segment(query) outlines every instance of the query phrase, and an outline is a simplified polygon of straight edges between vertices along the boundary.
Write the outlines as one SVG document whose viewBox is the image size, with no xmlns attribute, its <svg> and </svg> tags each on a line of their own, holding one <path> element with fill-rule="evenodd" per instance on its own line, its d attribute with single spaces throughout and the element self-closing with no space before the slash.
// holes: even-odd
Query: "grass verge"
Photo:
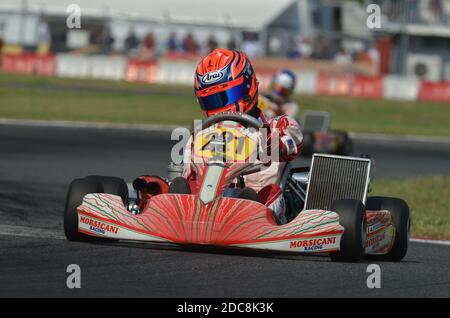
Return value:
<svg viewBox="0 0 450 318">
<path fill-rule="evenodd" d="M 0 74 L 0 118 L 90 121 L 132 123 L 191 125 L 193 120 L 202 117 L 191 87 L 138 84 L 121 82 L 94 80 L 66 79 L 47 77 Z M 332 114 L 332 128 L 360 132 L 437 136 L 450 137 L 450 105 L 444 104 L 385 100 L 368 100 L 340 97 L 294 96 L 303 109 L 329 110 Z"/>
<path fill-rule="evenodd" d="M 450 214 L 449 210 L 450 204 L 450 176 L 437 176 L 435 177 L 423 177 L 406 180 L 382 180 L 373 182 L 373 194 L 378 195 L 403 198 L 408 204 L 410 208 L 412 216 L 412 234 L 417 237 L 435 239 L 450 240 Z"/>
</svg>

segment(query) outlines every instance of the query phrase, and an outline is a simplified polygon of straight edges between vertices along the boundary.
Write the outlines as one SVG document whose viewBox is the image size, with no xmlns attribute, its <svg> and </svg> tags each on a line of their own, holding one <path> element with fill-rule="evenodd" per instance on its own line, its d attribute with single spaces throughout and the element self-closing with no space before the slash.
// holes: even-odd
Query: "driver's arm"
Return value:
<svg viewBox="0 0 450 318">
<path fill-rule="evenodd" d="M 280 161 L 290 161 L 294 159 L 298 155 L 301 153 L 302 146 L 303 140 L 303 136 L 301 128 L 297 121 L 292 118 L 284 115 L 273 118 L 269 123 L 272 133 L 276 135 L 279 139 L 279 147 Z"/>
</svg>

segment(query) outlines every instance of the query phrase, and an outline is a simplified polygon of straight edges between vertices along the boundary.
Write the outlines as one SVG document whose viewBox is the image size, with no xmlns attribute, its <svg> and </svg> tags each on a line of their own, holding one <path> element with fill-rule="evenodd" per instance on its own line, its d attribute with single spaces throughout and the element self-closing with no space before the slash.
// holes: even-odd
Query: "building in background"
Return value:
<svg viewBox="0 0 450 318">
<path fill-rule="evenodd" d="M 450 81 L 450 0 L 379 0 L 370 2 L 381 5 L 383 18 L 383 27 L 377 32 L 381 35 L 387 35 L 392 39 L 390 46 L 392 46 L 390 61 L 390 71 L 397 74 L 414 76 L 431 81 L 439 81 L 443 80 Z"/>
</svg>

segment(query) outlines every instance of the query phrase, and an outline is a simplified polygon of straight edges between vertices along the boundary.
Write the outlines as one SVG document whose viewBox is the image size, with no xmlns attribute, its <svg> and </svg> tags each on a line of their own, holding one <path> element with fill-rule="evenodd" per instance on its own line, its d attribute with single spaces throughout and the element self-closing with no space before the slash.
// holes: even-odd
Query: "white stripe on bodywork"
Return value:
<svg viewBox="0 0 450 318">
<path fill-rule="evenodd" d="M 210 164 L 207 168 L 200 193 L 200 199 L 203 203 L 207 204 L 211 202 L 215 199 L 223 172 L 224 168 L 223 164 Z"/>
</svg>

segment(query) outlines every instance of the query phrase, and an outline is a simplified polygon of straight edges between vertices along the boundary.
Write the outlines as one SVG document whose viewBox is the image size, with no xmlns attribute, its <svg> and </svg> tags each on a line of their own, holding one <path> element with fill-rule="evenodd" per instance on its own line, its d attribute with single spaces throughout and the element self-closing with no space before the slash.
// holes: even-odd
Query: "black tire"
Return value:
<svg viewBox="0 0 450 318">
<path fill-rule="evenodd" d="M 96 238 L 78 232 L 78 214 L 76 210 L 81 203 L 85 195 L 91 193 L 100 193 L 103 189 L 101 184 L 92 180 L 84 178 L 82 179 L 77 179 L 73 180 L 69 187 L 66 198 L 64 214 L 64 231 L 66 238 L 70 241 L 92 241 Z"/>
<path fill-rule="evenodd" d="M 244 187 L 239 193 L 237 197 L 237 198 L 242 199 L 258 202 L 258 196 L 255 190 L 251 188 L 247 187 Z"/>
<path fill-rule="evenodd" d="M 382 255 L 371 256 L 371 258 L 375 258 L 380 260 L 393 261 L 401 261 L 406 256 L 409 242 L 411 221 L 409 208 L 407 204 L 404 200 L 398 198 L 384 197 L 368 197 L 366 204 L 368 210 L 386 210 L 390 212 L 393 218 L 396 232 L 395 235 L 395 240 L 392 248 L 388 254 Z"/>
<path fill-rule="evenodd" d="M 336 200 L 333 204 L 330 210 L 336 212 L 339 216 L 339 222 L 344 228 L 344 233 L 341 239 L 340 251 L 335 253 L 330 254 L 332 261 L 349 262 L 359 262 L 364 257 L 367 226 L 365 208 L 361 201 L 349 199 L 343 199 L 341 200 Z"/>
<path fill-rule="evenodd" d="M 353 142 L 350 138 L 347 132 L 339 131 L 335 132 L 339 135 L 339 139 L 341 140 L 341 143 L 337 154 L 340 155 L 344 155 L 342 156 L 348 155 L 352 153 L 354 148 L 353 143 Z"/>
<path fill-rule="evenodd" d="M 183 177 L 178 177 L 174 179 L 173 180 L 169 187 L 169 193 L 176 194 L 191 194 L 191 190 L 188 181 Z"/>
<path fill-rule="evenodd" d="M 303 135 L 303 145 L 302 152 L 301 154 L 305 156 L 311 156 L 314 152 L 314 145 L 315 141 L 314 138 L 314 134 L 311 132 L 304 132 Z"/>
<path fill-rule="evenodd" d="M 128 201 L 128 188 L 126 183 L 123 179 L 116 177 L 106 176 L 90 175 L 85 178 L 92 182 L 101 184 L 102 188 L 101 193 L 113 194 L 121 197 L 125 206 Z"/>
</svg>

